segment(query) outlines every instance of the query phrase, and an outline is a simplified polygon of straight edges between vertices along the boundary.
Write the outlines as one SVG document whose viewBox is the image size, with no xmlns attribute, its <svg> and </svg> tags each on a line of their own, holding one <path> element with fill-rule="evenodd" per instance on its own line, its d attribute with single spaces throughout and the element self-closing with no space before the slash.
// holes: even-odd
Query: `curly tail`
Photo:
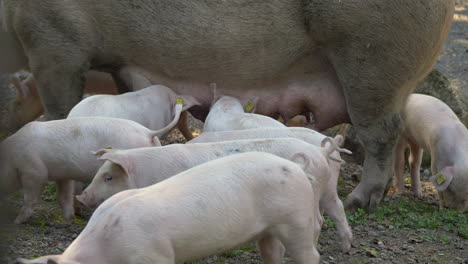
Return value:
<svg viewBox="0 0 468 264">
<path fill-rule="evenodd" d="M 153 141 L 155 145 L 159 146 L 161 145 L 159 139 L 162 136 L 169 132 L 178 122 L 180 118 L 182 112 L 183 106 L 184 103 L 182 99 L 178 98 L 177 102 L 175 105 L 175 115 L 173 120 L 165 127 L 159 130 L 151 132 L 151 136 L 153 137 Z"/>
<path fill-rule="evenodd" d="M 341 158 L 337 158 L 330 155 L 335 151 L 336 151 L 340 153 L 352 154 L 352 152 L 346 149 L 338 147 L 344 142 L 342 135 L 338 135 L 334 137 L 336 138 L 327 137 L 323 139 L 321 143 L 321 147 L 324 148 L 324 153 L 326 157 L 334 161 L 341 163 L 346 163 Z M 327 143 L 329 143 L 328 147 Z"/>
</svg>

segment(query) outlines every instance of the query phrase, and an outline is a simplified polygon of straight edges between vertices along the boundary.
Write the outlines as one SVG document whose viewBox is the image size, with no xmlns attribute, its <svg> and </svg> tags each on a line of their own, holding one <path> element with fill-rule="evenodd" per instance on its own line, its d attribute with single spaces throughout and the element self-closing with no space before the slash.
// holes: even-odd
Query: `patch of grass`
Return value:
<svg viewBox="0 0 468 264">
<path fill-rule="evenodd" d="M 430 231 L 427 231 L 422 234 L 418 235 L 418 238 L 425 241 L 436 242 L 440 242 L 444 244 L 450 244 L 452 241 L 452 237 L 442 234 L 440 234 L 436 231 L 432 230 L 428 230 Z"/>
<path fill-rule="evenodd" d="M 360 208 L 357 211 L 351 214 L 347 213 L 347 216 L 348 220 L 351 225 L 359 225 L 366 224 L 367 222 L 367 216 L 368 216 L 366 211 Z"/>
<path fill-rule="evenodd" d="M 45 194 L 48 198 L 53 199 L 55 200 L 57 197 L 57 191 L 56 184 L 54 183 L 49 183 L 49 184 L 45 186 L 43 194 Z"/>
<path fill-rule="evenodd" d="M 452 231 L 456 230 L 463 231 L 459 234 L 467 239 L 468 233 L 462 232 L 468 228 L 468 213 L 447 209 L 440 210 L 432 206 L 417 201 L 404 198 L 394 203 L 382 204 L 375 213 L 375 216 L 378 222 L 383 223 L 386 221 L 392 222 L 396 228 L 408 227 L 414 229 L 426 228 L 427 229 L 434 229 L 441 228 L 447 231 Z"/>
<path fill-rule="evenodd" d="M 47 223 L 47 219 L 41 216 L 42 217 L 36 218 L 32 218 L 30 221 L 30 225 L 33 226 L 37 227 L 41 232 L 44 231 L 45 227 Z"/>
<path fill-rule="evenodd" d="M 87 221 L 77 216 L 76 216 L 73 221 L 73 225 L 76 225 L 81 227 L 85 227 L 87 223 Z"/>
<path fill-rule="evenodd" d="M 328 215 L 324 215 L 325 223 L 326 224 L 328 228 L 332 228 L 335 227 L 335 223 L 334 222 Z"/>
<path fill-rule="evenodd" d="M 237 249 L 239 250 L 233 250 L 223 253 L 222 255 L 226 257 L 227 258 L 229 258 L 237 256 L 242 255 L 244 251 L 241 249 Z"/>
<path fill-rule="evenodd" d="M 439 209 L 416 200 L 412 200 L 407 198 L 403 198 L 394 202 L 381 204 L 377 210 L 371 214 L 367 214 L 364 210 L 360 209 L 356 212 L 352 214 L 348 214 L 348 220 L 351 225 L 359 225 L 366 224 L 367 220 L 371 219 L 382 225 L 392 225 L 398 229 L 404 228 L 419 229 L 442 229 L 449 232 L 452 232 L 464 238 L 468 238 L 468 212 L 464 212 L 448 209 L 439 210 Z M 438 239 L 443 242 L 445 241 L 449 242 L 448 236 L 442 237 L 438 236 Z"/>
<path fill-rule="evenodd" d="M 220 256 L 216 259 L 216 263 L 224 263 L 226 260 L 226 258 L 222 256 Z"/>
</svg>

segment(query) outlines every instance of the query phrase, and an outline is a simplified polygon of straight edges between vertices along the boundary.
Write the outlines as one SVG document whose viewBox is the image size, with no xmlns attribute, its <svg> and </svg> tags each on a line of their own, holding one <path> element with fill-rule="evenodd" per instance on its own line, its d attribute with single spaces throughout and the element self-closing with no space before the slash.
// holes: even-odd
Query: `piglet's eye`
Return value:
<svg viewBox="0 0 468 264">
<path fill-rule="evenodd" d="M 105 178 L 106 183 L 107 181 L 111 181 L 112 179 L 112 175 L 106 175 Z"/>
</svg>

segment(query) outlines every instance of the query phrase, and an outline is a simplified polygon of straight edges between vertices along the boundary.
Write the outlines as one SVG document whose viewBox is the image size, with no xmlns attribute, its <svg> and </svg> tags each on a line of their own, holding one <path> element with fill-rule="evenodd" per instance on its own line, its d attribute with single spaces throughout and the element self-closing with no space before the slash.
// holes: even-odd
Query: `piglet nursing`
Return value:
<svg viewBox="0 0 468 264">
<path fill-rule="evenodd" d="M 83 100 L 72 109 L 67 118 L 94 116 L 112 117 L 126 119 L 134 121 L 152 130 L 158 130 L 168 126 L 176 114 L 174 107 L 178 99 L 182 105 L 183 103 L 182 111 L 185 111 L 191 107 L 200 103 L 193 97 L 186 95 L 178 95 L 169 88 L 161 85 L 154 85 L 135 92 L 130 92 L 120 95 L 97 95 L 89 97 Z M 186 121 L 186 116 L 178 122 L 179 128 L 183 134 L 188 139 L 192 139 L 193 137 Z"/>
<path fill-rule="evenodd" d="M 234 97 L 226 96 L 222 96 L 213 104 L 205 121 L 203 131 L 209 132 L 222 131 L 239 130 L 264 127 L 285 127 L 281 122 L 266 116 L 250 113 L 246 113 L 240 101 Z M 249 101 L 245 108 L 253 108 L 247 110 L 253 110 L 254 106 L 254 103 Z"/>
<path fill-rule="evenodd" d="M 21 264 L 36 263 L 58 264 L 73 263 L 90 263 L 109 264 L 142 263 L 173 264 L 195 259 L 236 248 L 251 241 L 256 241 L 264 263 L 281 263 L 286 250 L 297 264 L 318 264 L 320 256 L 316 248 L 316 243 L 320 230 L 318 206 L 318 199 L 315 191 L 303 169 L 315 165 L 300 153 L 291 157 L 294 162 L 266 153 L 253 152 L 234 155 L 212 161 L 188 170 L 158 184 L 145 188 L 121 192 L 103 203 L 94 213 L 84 230 L 65 251 L 62 255 L 45 256 L 31 261 L 19 259 Z M 321 162 L 328 163 L 323 156 Z"/>
</svg>

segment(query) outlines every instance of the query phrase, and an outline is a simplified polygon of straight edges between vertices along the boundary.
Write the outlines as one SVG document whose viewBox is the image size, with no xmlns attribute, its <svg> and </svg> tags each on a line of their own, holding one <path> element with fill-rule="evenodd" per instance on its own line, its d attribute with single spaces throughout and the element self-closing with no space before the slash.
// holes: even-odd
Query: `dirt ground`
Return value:
<svg viewBox="0 0 468 264">
<path fill-rule="evenodd" d="M 422 177 L 424 182 L 425 194 L 421 199 L 414 198 L 409 191 L 402 195 L 396 195 L 391 191 L 377 212 L 370 214 L 360 211 L 348 216 L 354 235 L 354 240 L 351 252 L 345 254 L 341 253 L 337 234 L 332 222 L 327 220 L 328 227 L 323 229 L 320 238 L 321 263 L 342 263 L 346 264 L 383 263 L 387 264 L 420 263 L 447 263 L 468 264 L 468 213 L 459 213 L 448 210 L 438 211 L 437 206 L 437 199 L 433 188 L 426 182 L 430 173 L 428 168 L 422 168 Z M 52 184 L 47 188 L 32 220 L 22 225 L 13 225 L 12 222 L 21 204 L 21 197 L 16 195 L 1 205 L 0 230 L 0 263 L 13 263 L 16 257 L 31 258 L 44 255 L 61 253 L 78 236 L 92 213 L 88 211 L 82 212 L 82 216 L 77 218 L 72 226 L 67 227 L 61 223 L 60 210 L 56 201 Z M 437 64 L 438 68 L 449 77 L 451 81 L 460 87 L 468 90 L 468 0 L 458 1 L 454 24 L 445 48 Z M 253 244 L 236 250 L 188 263 L 261 263 L 261 259 Z M 356 184 L 356 180 L 363 168 L 349 159 L 342 169 L 339 192 L 343 200 Z M 165 143 L 182 143 L 185 139 L 175 130 L 168 137 Z M 200 132 L 201 123 L 192 120 L 193 127 L 198 128 L 195 132 Z M 293 263 L 287 255 L 283 263 Z"/>
</svg>

